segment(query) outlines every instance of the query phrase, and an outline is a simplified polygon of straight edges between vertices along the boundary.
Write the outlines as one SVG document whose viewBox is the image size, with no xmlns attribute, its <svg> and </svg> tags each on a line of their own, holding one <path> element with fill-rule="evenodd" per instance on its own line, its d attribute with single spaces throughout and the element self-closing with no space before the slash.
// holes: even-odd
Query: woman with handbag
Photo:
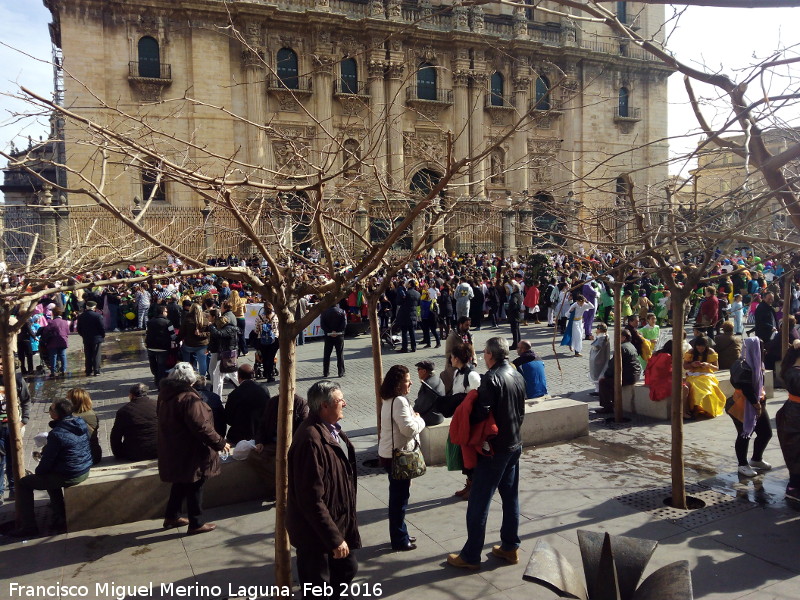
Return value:
<svg viewBox="0 0 800 600">
<path fill-rule="evenodd" d="M 735 450 L 738 462 L 738 473 L 746 477 L 753 477 L 757 475 L 757 470 L 768 470 L 772 468 L 770 464 L 763 460 L 763 452 L 772 436 L 770 420 L 766 410 L 766 402 L 764 392 L 764 368 L 761 356 L 761 344 L 759 338 L 745 338 L 742 355 L 731 367 L 730 381 L 734 389 L 733 397 L 727 400 L 726 410 L 733 421 L 738 434 L 735 443 Z M 752 457 L 748 464 L 747 456 L 750 438 L 754 432 L 756 436 Z"/>
<path fill-rule="evenodd" d="M 415 538 L 409 536 L 405 521 L 405 515 L 410 494 L 411 478 L 424 474 L 424 464 L 419 446 L 419 433 L 426 427 L 423 418 L 413 410 L 407 397 L 412 384 L 411 376 L 407 367 L 400 365 L 390 367 L 381 385 L 380 393 L 383 400 L 381 411 L 381 430 L 379 440 L 379 457 L 388 474 L 389 484 L 389 499 L 388 512 L 390 537 L 392 548 L 397 551 L 408 551 L 416 549 Z M 406 464 L 411 468 L 403 468 Z"/>
<path fill-rule="evenodd" d="M 236 384 L 235 373 L 237 369 L 237 349 L 239 332 L 233 313 L 227 312 L 220 317 L 218 309 L 212 308 L 209 312 L 212 321 L 209 326 L 210 340 L 208 348 L 210 354 L 209 373 L 212 383 L 212 391 L 221 397 L 225 379 L 228 378 Z"/>
</svg>

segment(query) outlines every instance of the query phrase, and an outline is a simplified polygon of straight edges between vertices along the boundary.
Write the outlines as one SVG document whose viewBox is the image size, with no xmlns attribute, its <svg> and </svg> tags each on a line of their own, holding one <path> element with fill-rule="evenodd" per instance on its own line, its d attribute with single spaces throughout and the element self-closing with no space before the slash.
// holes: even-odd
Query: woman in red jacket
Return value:
<svg viewBox="0 0 800 600">
<path fill-rule="evenodd" d="M 649 386 L 650 398 L 653 401 L 661 401 L 671 396 L 672 376 L 672 340 L 668 340 L 662 348 L 653 354 L 647 363 L 645 370 L 645 385 Z"/>
</svg>

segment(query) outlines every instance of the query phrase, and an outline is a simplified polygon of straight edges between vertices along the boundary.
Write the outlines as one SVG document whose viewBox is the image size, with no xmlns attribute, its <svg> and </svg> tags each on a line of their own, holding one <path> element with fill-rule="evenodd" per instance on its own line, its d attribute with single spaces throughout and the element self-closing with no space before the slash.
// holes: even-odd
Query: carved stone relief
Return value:
<svg viewBox="0 0 800 600">
<path fill-rule="evenodd" d="M 428 161 L 440 162 L 445 158 L 446 150 L 446 137 L 440 132 L 434 131 L 403 132 L 403 152 L 405 157 L 414 158 L 419 158 Z"/>
</svg>

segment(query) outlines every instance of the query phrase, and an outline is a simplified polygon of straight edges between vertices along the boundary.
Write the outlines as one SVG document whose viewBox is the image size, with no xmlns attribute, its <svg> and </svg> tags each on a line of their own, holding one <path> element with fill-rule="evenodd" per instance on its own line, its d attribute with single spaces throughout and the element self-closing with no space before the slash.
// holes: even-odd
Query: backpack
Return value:
<svg viewBox="0 0 800 600">
<path fill-rule="evenodd" d="M 260 343 L 265 346 L 272 345 L 275 341 L 275 335 L 271 323 L 263 322 L 261 328 L 260 339 Z"/>
</svg>

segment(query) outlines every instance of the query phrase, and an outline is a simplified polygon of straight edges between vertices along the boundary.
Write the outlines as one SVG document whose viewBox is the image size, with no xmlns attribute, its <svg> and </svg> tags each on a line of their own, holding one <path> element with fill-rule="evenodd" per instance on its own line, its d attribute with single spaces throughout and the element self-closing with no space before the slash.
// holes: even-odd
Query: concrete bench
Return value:
<svg viewBox="0 0 800 600">
<path fill-rule="evenodd" d="M 526 409 L 521 431 L 522 442 L 524 447 L 554 442 L 565 441 L 588 435 L 588 405 L 583 402 L 562 398 L 543 398 L 526 401 Z M 427 464 L 431 466 L 445 464 L 445 447 L 451 419 L 446 419 L 442 424 L 425 428 L 420 435 L 420 445 Z"/>
<path fill-rule="evenodd" d="M 623 397 L 623 408 L 624 412 L 636 414 L 662 420 L 671 420 L 671 397 L 655 402 L 649 399 L 649 387 L 642 382 L 638 382 L 634 387 L 633 397 Z M 720 389 L 727 398 L 733 394 L 733 387 L 730 382 L 730 370 L 720 370 L 715 375 L 719 382 Z M 766 370 L 764 378 L 764 388 L 767 399 L 774 398 L 774 371 Z"/>
<path fill-rule="evenodd" d="M 64 490 L 68 531 L 76 531 L 163 517 L 171 485 L 160 481 L 156 460 L 142 462 L 102 464 L 91 469 L 89 477 L 82 483 Z M 208 479 L 203 488 L 203 507 L 209 508 L 265 498 L 267 490 L 266 484 L 246 461 L 230 460 L 222 464 L 221 475 Z"/>
</svg>

